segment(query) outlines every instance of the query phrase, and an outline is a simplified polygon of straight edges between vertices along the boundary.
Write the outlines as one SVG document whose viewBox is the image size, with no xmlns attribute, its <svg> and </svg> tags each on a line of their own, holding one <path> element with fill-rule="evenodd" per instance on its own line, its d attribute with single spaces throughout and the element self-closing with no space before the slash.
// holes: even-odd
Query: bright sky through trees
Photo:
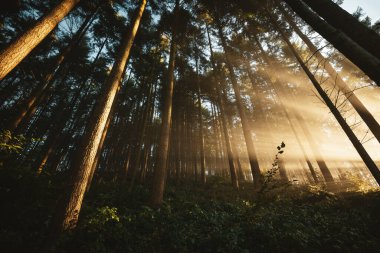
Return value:
<svg viewBox="0 0 380 253">
<path fill-rule="evenodd" d="M 380 1 L 378 0 L 344 0 L 344 2 L 341 6 L 348 11 L 348 12 L 353 13 L 357 8 L 359 5 L 363 9 L 367 16 L 368 15 L 372 20 L 372 22 L 375 22 L 380 19 Z"/>
</svg>

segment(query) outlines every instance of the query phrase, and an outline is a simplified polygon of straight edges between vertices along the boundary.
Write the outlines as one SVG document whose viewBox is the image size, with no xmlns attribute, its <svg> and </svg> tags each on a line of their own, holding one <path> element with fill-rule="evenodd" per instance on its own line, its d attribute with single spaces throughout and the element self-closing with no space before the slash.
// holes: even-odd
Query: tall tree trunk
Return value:
<svg viewBox="0 0 380 253">
<path fill-rule="evenodd" d="M 227 68 L 228 68 L 236 99 L 236 103 L 240 117 L 247 148 L 250 165 L 255 187 L 255 189 L 259 189 L 261 187 L 262 175 L 259 166 L 254 145 L 253 143 L 251 131 L 248 120 L 245 113 L 245 109 L 241 97 L 240 89 L 234 71 L 234 69 L 230 61 L 229 56 L 231 50 L 227 45 L 225 37 L 223 33 L 223 29 L 218 16 L 218 11 L 216 11 L 216 22 L 220 39 L 222 44 L 222 46 L 225 52 L 225 57 Z"/>
<path fill-rule="evenodd" d="M 322 88 L 314 76 L 302 60 L 291 43 L 286 35 L 281 29 L 278 25 L 277 22 L 269 12 L 267 12 L 273 24 L 281 35 L 283 39 L 286 43 L 294 56 L 297 60 L 317 91 L 331 112 L 334 116 L 345 133 L 368 168 L 379 185 L 380 185 L 380 171 L 375 163 L 369 155 L 363 146 L 350 127 L 328 96 Z"/>
<path fill-rule="evenodd" d="M 141 130 L 138 142 L 137 143 L 137 147 L 138 151 L 136 159 L 135 165 L 132 171 L 131 180 L 129 188 L 130 193 L 131 192 L 134 186 L 135 181 L 141 164 L 141 158 L 143 154 L 143 150 L 144 138 L 146 138 L 146 131 L 148 126 L 148 122 L 151 109 L 152 99 L 154 99 L 155 95 L 156 88 L 155 85 L 151 84 L 148 93 L 145 109 L 142 118 L 141 127 L 140 125 Z"/>
<path fill-rule="evenodd" d="M 153 96 L 153 100 L 152 100 L 150 113 L 148 117 L 149 118 L 149 122 L 147 128 L 147 135 L 145 139 L 144 148 L 145 149 L 144 154 L 144 158 L 141 167 L 141 169 L 139 177 L 139 183 L 143 183 L 145 177 L 149 159 L 152 147 L 153 140 L 154 136 L 154 129 L 152 129 L 152 127 L 154 119 L 154 113 L 155 109 L 154 107 L 156 99 L 157 87 L 156 88 Z"/>
<path fill-rule="evenodd" d="M 48 35 L 67 14 L 71 11 L 80 0 L 62 0 L 56 7 L 51 10 L 48 14 L 41 18 L 37 22 L 32 28 L 28 30 L 19 37 L 0 53 L 0 81 L 11 71 Z"/>
<path fill-rule="evenodd" d="M 380 60 L 371 54 L 361 47 L 341 31 L 336 29 L 324 20 L 323 20 L 316 14 L 312 11 L 300 0 L 284 0 L 294 11 L 314 29 L 333 45 L 337 49 L 356 65 L 375 82 L 380 86 Z"/>
<path fill-rule="evenodd" d="M 95 172 L 98 167 L 99 163 L 103 150 L 106 138 L 110 128 L 111 122 L 119 111 L 120 103 L 117 103 L 117 99 L 116 98 L 116 103 L 112 103 L 111 110 L 107 119 L 99 144 L 93 163 L 91 167 L 90 173 L 87 184 L 86 191 L 87 192 L 90 190 L 91 184 L 93 180 Z M 120 98 L 119 92 L 122 85 L 123 80 L 122 80 L 125 76 L 125 75 L 127 68 L 124 68 L 116 94 L 117 95 L 115 96 Z M 113 132 L 121 130 L 118 128 L 115 129 L 115 126 L 113 126 L 115 130 L 113 130 Z M 115 142 L 110 142 L 113 143 L 117 143 Z M 109 163 L 106 164 L 109 165 Z"/>
<path fill-rule="evenodd" d="M 231 181 L 233 187 L 237 189 L 239 188 L 239 183 L 236 168 L 234 162 L 234 157 L 233 148 L 231 142 L 231 140 L 228 129 L 228 122 L 226 114 L 224 107 L 224 103 L 221 98 L 221 94 L 218 94 L 218 105 L 220 112 L 219 118 L 221 119 L 222 128 L 227 151 L 227 155 L 228 163 L 230 169 Z M 236 153 L 235 153 L 236 156 L 238 154 Z"/>
<path fill-rule="evenodd" d="M 168 80 L 167 85 L 164 89 L 164 105 L 162 114 L 162 118 L 161 133 L 158 148 L 157 161 L 157 165 L 155 169 L 154 174 L 152 189 L 150 203 L 154 207 L 158 207 L 162 204 L 166 178 L 167 164 L 168 152 L 169 148 L 170 134 L 172 118 L 172 105 L 174 86 L 175 76 L 174 78 L 175 62 L 177 48 L 177 44 L 179 13 L 179 0 L 176 0 L 174 11 L 175 18 L 172 29 L 172 39 L 171 43 L 170 52 L 168 74 Z"/>
<path fill-rule="evenodd" d="M 351 90 L 335 70 L 328 60 L 323 56 L 317 48 L 310 40 L 298 27 L 292 18 L 284 9 L 282 5 L 278 5 L 282 13 L 287 21 L 296 33 L 304 42 L 308 47 L 312 53 L 316 56 L 319 62 L 324 62 L 321 64 L 330 76 L 335 82 L 344 95 L 354 108 L 361 117 L 376 138 L 380 143 L 380 125 L 373 116 L 367 109 L 363 103 L 359 100 L 355 93 L 351 91 Z M 335 3 L 331 2 L 332 4 L 336 5 Z M 380 49 L 380 46 L 376 47 Z"/>
<path fill-rule="evenodd" d="M 224 105 L 222 99 L 221 89 L 218 87 L 216 87 L 217 99 L 217 101 L 220 112 L 219 116 L 221 119 L 223 131 L 224 136 L 227 150 L 227 156 L 231 177 L 231 181 L 234 188 L 239 188 L 239 183 L 234 162 L 234 155 L 232 148 L 233 148 L 231 143 L 230 138 L 228 131 L 228 128 L 226 114 L 224 109 Z M 210 59 L 212 66 L 213 70 L 214 82 L 218 83 L 222 79 L 218 78 L 219 76 L 214 59 L 214 54 L 211 41 L 208 25 L 206 23 L 206 30 L 208 39 L 208 43 L 210 52 Z M 220 84 L 223 85 L 222 81 Z M 237 154 L 236 151 L 235 154 Z"/>
<path fill-rule="evenodd" d="M 175 169 L 175 179 L 176 183 L 178 183 L 180 179 L 181 164 L 180 157 L 181 151 L 180 132 L 181 134 L 180 127 L 180 123 L 181 119 L 180 115 L 179 110 L 176 110 L 174 114 L 174 122 L 172 130 L 175 135 L 172 137 L 172 141 L 174 142 L 171 146 L 174 148 L 173 153 L 174 151 L 173 157 L 174 161 L 173 165 Z"/>
<path fill-rule="evenodd" d="M 91 186 L 92 181 L 95 173 L 95 171 L 98 166 L 100 157 L 102 153 L 104 144 L 105 142 L 112 118 L 112 116 L 113 112 L 111 111 L 109 116 L 106 122 L 104 130 L 101 136 L 101 137 L 96 155 L 95 156 L 93 164 L 92 164 L 86 188 L 86 192 L 88 192 Z"/>
<path fill-rule="evenodd" d="M 203 123 L 202 114 L 202 108 L 201 95 L 200 86 L 199 75 L 198 70 L 199 72 L 198 59 L 197 62 L 196 66 L 197 78 L 197 100 L 199 127 L 199 137 L 200 155 L 201 175 L 201 181 L 202 183 L 206 183 L 206 177 L 205 173 L 206 167 L 205 160 L 204 141 Z"/>
<path fill-rule="evenodd" d="M 331 25 L 337 29 L 342 31 L 353 40 L 358 44 L 365 49 L 370 53 L 379 59 L 380 59 L 380 36 L 372 29 L 368 27 L 362 23 L 352 15 L 331 0 L 302 0 L 310 7 L 319 15 Z"/>
<path fill-rule="evenodd" d="M 80 148 L 78 149 L 77 156 L 71 168 L 72 176 L 65 193 L 59 204 L 57 212 L 53 220 L 52 226 L 53 232 L 59 234 L 61 231 L 74 228 L 76 225 L 87 185 L 91 170 L 99 145 L 103 133 L 119 86 L 120 81 L 128 59 L 133 42 L 139 27 L 140 23 L 147 1 L 142 0 L 137 12 L 131 28 L 124 36 L 117 59 L 116 59 L 110 74 L 106 82 L 103 94 L 95 108 L 88 125 L 88 128 L 83 138 Z"/>
</svg>

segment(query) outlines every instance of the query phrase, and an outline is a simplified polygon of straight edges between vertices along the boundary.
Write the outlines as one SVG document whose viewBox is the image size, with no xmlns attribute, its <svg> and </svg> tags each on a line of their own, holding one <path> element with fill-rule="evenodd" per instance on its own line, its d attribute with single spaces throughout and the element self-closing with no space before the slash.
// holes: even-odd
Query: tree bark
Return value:
<svg viewBox="0 0 380 253">
<path fill-rule="evenodd" d="M 144 138 L 146 138 L 146 132 L 148 125 L 148 121 L 151 109 L 152 100 L 154 99 L 155 95 L 154 93 L 156 89 L 154 85 L 150 83 L 150 87 L 149 89 L 146 103 L 142 118 L 141 126 L 141 130 L 138 142 L 137 143 L 138 152 L 137 155 L 135 165 L 132 171 L 131 180 L 129 188 L 129 192 L 131 192 L 134 186 L 135 182 L 141 163 L 141 158 L 143 154 L 143 149 L 142 147 L 144 142 Z"/>
<path fill-rule="evenodd" d="M 197 107 L 198 111 L 199 129 L 199 137 L 200 155 L 201 175 L 201 181 L 203 184 L 206 183 L 206 176 L 205 172 L 206 168 L 205 160 L 204 141 L 203 125 L 202 112 L 202 107 L 200 85 L 198 69 L 198 59 L 197 62 L 196 66 L 197 76 Z"/>
<path fill-rule="evenodd" d="M 24 33 L 0 53 L 0 81 L 11 71 L 44 39 L 57 25 L 81 0 L 62 0 L 57 6 L 46 15 L 38 20 L 35 25 Z"/>
<path fill-rule="evenodd" d="M 98 166 L 100 157 L 102 153 L 104 144 L 105 142 L 112 118 L 112 112 L 110 112 L 110 114 L 106 122 L 104 130 L 101 136 L 101 137 L 98 148 L 93 164 L 92 164 L 86 188 L 86 192 L 88 192 L 91 186 L 92 181 L 95 173 L 95 171 Z"/>
<path fill-rule="evenodd" d="M 226 63 L 229 73 L 233 87 L 235 93 L 236 103 L 240 117 L 247 148 L 250 165 L 255 187 L 255 189 L 260 189 L 262 182 L 262 175 L 260 171 L 255 149 L 252 138 L 251 131 L 248 120 L 245 113 L 245 109 L 241 97 L 240 89 L 238 85 L 236 75 L 235 77 L 234 69 L 230 61 L 229 56 L 230 50 L 227 45 L 226 41 L 220 21 L 216 10 L 216 22 L 218 29 L 219 36 L 222 44 L 222 46 L 225 52 L 225 57 Z"/>
<path fill-rule="evenodd" d="M 71 168 L 72 176 L 65 193 L 58 206 L 57 212 L 53 220 L 52 226 L 53 232 L 58 234 L 62 231 L 74 228 L 76 225 L 93 163 L 107 122 L 119 85 L 122 74 L 127 63 L 132 45 L 140 24 L 141 19 L 147 2 L 146 0 L 142 0 L 137 12 L 131 28 L 125 35 L 120 47 L 120 51 L 105 85 L 104 94 L 99 100 L 90 119 L 87 130 L 83 138 L 80 148 L 77 153 L 77 156 Z"/>
<path fill-rule="evenodd" d="M 178 26 L 179 14 L 179 0 L 176 0 L 174 11 L 175 18 L 174 23 L 172 29 L 172 38 L 170 50 L 167 86 L 164 89 L 164 105 L 162 115 L 162 121 L 160 138 L 158 146 L 157 162 L 157 166 L 154 171 L 153 183 L 152 187 L 151 196 L 150 202 L 151 206 L 157 208 L 162 204 L 166 178 L 168 154 L 170 138 L 170 134 L 172 118 L 172 105 L 174 86 L 175 79 L 174 74 L 175 66 L 175 62 L 177 47 Z"/>
<path fill-rule="evenodd" d="M 231 177 L 231 182 L 233 187 L 237 189 L 239 188 L 239 183 L 235 166 L 234 161 L 233 149 L 228 131 L 228 128 L 226 114 L 224 108 L 224 104 L 222 98 L 221 89 L 218 87 L 216 87 L 217 101 L 220 113 L 219 116 L 221 119 L 223 131 L 224 136 L 227 150 L 227 156 Z M 211 41 L 208 25 L 206 23 L 206 30 L 208 39 L 208 43 L 210 52 L 210 59 L 213 71 L 214 79 L 215 82 L 221 81 L 219 74 L 216 68 L 216 65 L 214 59 L 214 54 Z M 223 86 L 222 82 L 219 83 Z"/>
</svg>

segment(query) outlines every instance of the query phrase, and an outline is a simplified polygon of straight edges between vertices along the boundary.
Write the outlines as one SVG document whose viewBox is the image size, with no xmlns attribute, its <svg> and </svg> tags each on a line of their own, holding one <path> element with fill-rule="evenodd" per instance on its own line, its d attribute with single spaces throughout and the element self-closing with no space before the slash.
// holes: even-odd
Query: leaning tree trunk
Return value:
<svg viewBox="0 0 380 253">
<path fill-rule="evenodd" d="M 216 22 L 220 39 L 222 44 L 222 46 L 225 52 L 225 58 L 227 67 L 229 71 L 230 76 L 233 87 L 235 93 L 236 103 L 240 117 L 247 148 L 250 165 L 254 183 L 256 189 L 260 189 L 261 185 L 262 174 L 261 174 L 255 149 L 248 120 L 245 113 L 245 109 L 241 97 L 240 89 L 238 85 L 236 76 L 235 75 L 234 70 L 229 58 L 230 49 L 227 45 L 226 41 L 220 21 L 217 14 Z"/>
<path fill-rule="evenodd" d="M 103 133 L 102 133 L 98 148 L 97 152 L 95 156 L 94 161 L 91 167 L 89 177 L 88 175 L 88 180 L 86 188 L 86 192 L 88 192 L 90 189 L 92 181 L 93 180 L 96 169 L 98 167 L 100 158 L 103 150 L 104 145 L 113 115 L 112 111 L 111 111 L 109 116 L 107 119 Z"/>
<path fill-rule="evenodd" d="M 11 71 L 44 39 L 57 25 L 75 6 L 81 0 L 62 0 L 57 6 L 46 15 L 39 20 L 32 28 L 28 30 L 24 33 L 0 53 L 0 81 Z"/>
<path fill-rule="evenodd" d="M 176 0 L 176 3 L 174 11 L 175 19 L 172 30 L 172 39 L 171 43 L 170 52 L 168 74 L 168 80 L 167 85 L 164 89 L 164 105 L 162 115 L 162 119 L 161 132 L 160 139 L 158 145 L 158 150 L 156 166 L 154 173 L 152 189 L 150 203 L 152 207 L 158 207 L 162 204 L 163 200 L 163 196 L 166 180 L 167 162 L 170 138 L 170 134 L 172 118 L 172 105 L 174 86 L 174 79 L 175 61 L 177 48 L 177 44 L 179 13 L 179 0 Z"/>
<path fill-rule="evenodd" d="M 111 122 L 119 110 L 120 104 L 121 103 L 117 103 L 117 98 L 116 99 L 116 103 L 113 103 L 102 134 L 100 140 L 96 155 L 95 156 L 92 166 L 91 165 L 90 176 L 89 174 L 86 190 L 86 192 L 89 192 L 92 182 L 94 178 L 95 172 L 99 164 L 100 159 L 102 154 L 104 150 L 105 142 L 110 128 Z M 117 97 L 121 97 L 118 95 L 122 84 L 122 80 L 121 78 L 119 84 L 116 94 L 117 92 Z M 124 68 L 124 70 L 121 76 L 123 78 L 125 75 L 127 68 Z M 119 130 L 117 127 L 116 131 Z M 115 130 L 114 128 L 113 133 Z M 115 143 L 117 142 L 112 142 Z"/>
<path fill-rule="evenodd" d="M 286 35 L 279 27 L 276 20 L 268 13 L 271 20 L 283 39 L 286 43 L 294 56 L 297 60 L 317 91 L 320 96 L 331 112 L 334 116 L 345 133 L 355 148 L 358 153 L 361 157 L 378 184 L 380 185 L 380 171 L 375 163 L 369 155 L 365 149 L 360 141 L 354 133 L 348 124 L 334 104 L 322 88 L 318 81 L 307 67 L 291 43 Z"/>
<path fill-rule="evenodd" d="M 342 31 L 353 40 L 358 44 L 365 49 L 370 53 L 379 59 L 380 59 L 380 36 L 372 29 L 368 27 L 362 23 L 352 15 L 331 0 L 302 0 L 310 7 L 319 15 L 331 25 L 337 29 Z"/>
<path fill-rule="evenodd" d="M 300 0 L 284 0 L 292 9 L 316 31 L 320 34 L 351 61 L 363 71 L 367 75 L 380 86 L 380 59 L 372 55 L 347 36 L 347 35 L 340 30 L 336 29 L 312 11 Z"/>
<path fill-rule="evenodd" d="M 103 96 L 99 100 L 96 106 L 89 122 L 88 127 L 77 152 L 77 156 L 72 165 L 71 171 L 72 175 L 64 195 L 59 204 L 57 212 L 53 220 L 52 226 L 53 232 L 59 234 L 61 231 L 71 229 L 76 226 L 78 218 L 91 170 L 99 145 L 103 133 L 118 89 L 121 78 L 127 62 L 134 39 L 139 27 L 140 23 L 147 1 L 142 0 L 137 12 L 131 28 L 126 34 L 121 44 L 120 51 L 105 85 Z"/>
<path fill-rule="evenodd" d="M 380 125 L 373 116 L 367 109 L 363 103 L 357 97 L 354 92 L 352 92 L 348 86 L 338 74 L 330 63 L 320 52 L 317 48 L 306 35 L 302 33 L 302 32 L 291 17 L 283 8 L 281 5 L 278 5 L 282 13 L 287 21 L 300 38 L 301 38 L 308 47 L 313 54 L 317 57 L 318 61 L 323 62 L 322 66 L 327 72 L 334 81 L 350 103 L 361 117 L 373 134 L 380 143 Z M 380 50 L 380 42 L 378 47 Z"/>
</svg>

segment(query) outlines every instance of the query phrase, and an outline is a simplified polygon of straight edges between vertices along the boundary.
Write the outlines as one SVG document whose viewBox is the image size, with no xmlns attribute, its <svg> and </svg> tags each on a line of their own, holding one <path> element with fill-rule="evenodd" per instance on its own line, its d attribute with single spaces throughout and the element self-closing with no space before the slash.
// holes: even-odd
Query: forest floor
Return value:
<svg viewBox="0 0 380 253">
<path fill-rule="evenodd" d="M 262 194 L 255 194 L 250 183 L 243 183 L 239 191 L 233 189 L 230 184 L 222 179 L 214 177 L 209 179 L 205 186 L 189 181 L 176 184 L 170 181 L 165 196 L 165 203 L 159 210 L 153 210 L 146 205 L 150 190 L 138 185 L 132 192 L 116 183 L 106 182 L 95 184 L 85 199 L 77 229 L 62 236 L 52 252 L 286 252 L 380 252 L 380 191 L 363 192 L 353 189 L 348 192 L 332 193 L 319 186 L 282 185 L 274 181 L 273 188 Z M 46 238 L 47 230 L 58 194 L 61 190 L 65 175 L 44 175 L 37 177 L 32 173 L 19 170 L 9 170 L 1 169 L 0 174 L 0 243 L 2 252 L 38 252 Z"/>
</svg>

